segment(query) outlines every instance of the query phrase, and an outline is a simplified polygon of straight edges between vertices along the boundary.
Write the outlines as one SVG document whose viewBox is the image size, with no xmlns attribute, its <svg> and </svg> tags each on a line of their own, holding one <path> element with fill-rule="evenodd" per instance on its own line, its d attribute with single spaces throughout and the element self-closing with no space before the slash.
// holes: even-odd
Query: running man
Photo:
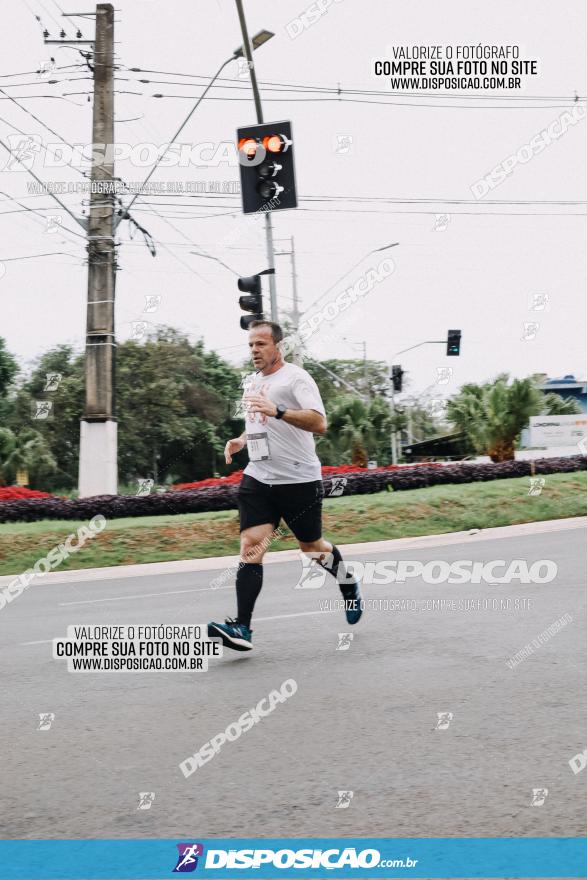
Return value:
<svg viewBox="0 0 587 880">
<path fill-rule="evenodd" d="M 240 437 L 227 441 L 225 448 L 225 461 L 232 464 L 232 456 L 247 447 L 249 458 L 239 489 L 238 499 L 241 539 L 239 565 L 236 578 L 237 617 L 221 623 L 211 622 L 208 626 L 208 637 L 220 637 L 225 646 L 240 651 L 252 650 L 251 616 L 263 582 L 263 556 L 282 517 L 297 539 L 300 549 L 337 579 L 345 602 L 345 613 L 348 624 L 357 624 L 362 614 L 362 599 L 358 583 L 347 575 L 339 549 L 323 538 L 321 521 L 323 490 L 320 462 L 316 454 L 313 433 L 324 434 L 327 426 L 324 407 L 316 383 L 307 371 L 293 364 L 284 362 L 280 344 L 283 339 L 282 327 L 270 321 L 254 321 L 249 326 L 249 345 L 255 370 L 244 381 L 245 430 Z"/>
</svg>

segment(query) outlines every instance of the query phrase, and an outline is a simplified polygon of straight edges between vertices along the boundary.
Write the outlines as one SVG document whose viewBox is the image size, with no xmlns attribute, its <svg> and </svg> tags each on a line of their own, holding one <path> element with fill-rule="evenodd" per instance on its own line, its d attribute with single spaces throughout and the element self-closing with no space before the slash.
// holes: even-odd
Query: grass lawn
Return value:
<svg viewBox="0 0 587 880">
<path fill-rule="evenodd" d="M 327 499 L 324 504 L 324 534 L 340 544 L 372 541 L 509 525 L 519 523 L 587 515 L 587 471 L 568 474 L 546 475 L 544 488 L 539 496 L 528 496 L 529 478 L 521 478 Z M 225 511 L 205 514 L 166 515 L 111 520 L 102 532 L 61 564 L 59 570 L 88 568 L 238 554 L 239 536 L 237 511 Z M 17 574 L 33 566 L 35 561 L 85 523 L 73 521 L 41 521 L 0 525 L 0 575 Z M 285 535 L 275 540 L 270 549 L 289 549 L 298 546 L 288 531 Z"/>
</svg>

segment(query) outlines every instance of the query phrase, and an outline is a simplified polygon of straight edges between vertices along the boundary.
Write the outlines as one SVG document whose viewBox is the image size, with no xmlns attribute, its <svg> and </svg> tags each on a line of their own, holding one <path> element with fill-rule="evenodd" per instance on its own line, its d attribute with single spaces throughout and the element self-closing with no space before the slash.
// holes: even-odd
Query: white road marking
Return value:
<svg viewBox="0 0 587 880">
<path fill-rule="evenodd" d="M 254 621 L 256 625 L 256 623 L 264 621 L 268 621 L 299 617 L 304 616 L 317 615 L 330 613 L 320 610 L 316 611 L 293 613 L 289 614 L 265 617 L 255 617 Z"/>
<path fill-rule="evenodd" d="M 205 588 L 198 588 L 187 590 L 181 590 L 169 591 L 162 593 L 138 594 L 90 600 L 82 600 L 58 603 L 60 607 L 76 605 L 94 604 L 115 601 L 120 601 L 156 597 L 166 597 L 171 595 L 175 595 L 189 593 L 214 592 L 223 589 L 234 589 L 234 584 L 223 586 L 224 587 L 214 588 L 209 587 Z"/>
</svg>

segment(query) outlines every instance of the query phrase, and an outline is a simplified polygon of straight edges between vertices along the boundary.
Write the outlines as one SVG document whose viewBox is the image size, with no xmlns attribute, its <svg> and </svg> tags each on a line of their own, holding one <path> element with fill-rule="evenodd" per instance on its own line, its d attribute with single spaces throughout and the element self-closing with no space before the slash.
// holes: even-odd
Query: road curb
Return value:
<svg viewBox="0 0 587 880">
<path fill-rule="evenodd" d="M 474 530 L 372 542 L 338 545 L 343 555 L 349 558 L 364 554 L 380 553 L 472 542 L 521 537 L 555 531 L 563 531 L 587 528 L 587 516 L 519 524 L 480 530 Z M 239 556 L 225 556 L 200 559 L 184 560 L 98 568 L 51 572 L 35 579 L 35 585 L 47 585 L 98 580 L 117 580 L 148 575 L 162 575 L 216 570 L 220 571 L 237 567 Z M 300 550 L 269 551 L 264 558 L 265 565 L 300 560 Z M 16 577 L 18 573 L 0 577 L 0 588 Z"/>
</svg>

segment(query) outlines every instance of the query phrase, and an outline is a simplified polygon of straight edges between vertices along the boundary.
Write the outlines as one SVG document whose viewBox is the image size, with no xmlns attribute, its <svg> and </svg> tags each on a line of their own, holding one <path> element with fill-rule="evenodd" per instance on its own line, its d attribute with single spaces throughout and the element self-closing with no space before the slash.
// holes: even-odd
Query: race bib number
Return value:
<svg viewBox="0 0 587 880">
<path fill-rule="evenodd" d="M 267 433 L 259 433 L 255 434 L 247 434 L 247 446 L 250 461 L 256 461 L 269 460 L 270 458 L 268 439 Z"/>
</svg>

